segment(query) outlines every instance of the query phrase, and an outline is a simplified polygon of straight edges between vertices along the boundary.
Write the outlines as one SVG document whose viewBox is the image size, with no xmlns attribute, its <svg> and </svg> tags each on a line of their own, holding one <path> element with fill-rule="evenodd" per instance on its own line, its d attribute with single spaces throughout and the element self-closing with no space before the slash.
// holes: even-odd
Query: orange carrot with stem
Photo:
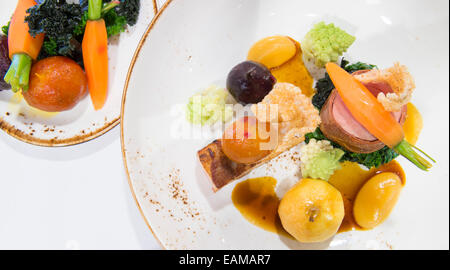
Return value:
<svg viewBox="0 0 450 270">
<path fill-rule="evenodd" d="M 28 23 L 24 21 L 27 14 L 27 10 L 37 4 L 34 0 L 19 0 L 9 26 L 8 38 L 9 56 L 12 61 L 9 69 L 4 78 L 5 82 L 10 84 L 14 93 L 21 90 L 25 91 L 28 90 L 29 76 L 32 63 L 38 56 L 42 46 L 44 38 L 44 34 L 39 34 L 34 37 L 28 32 L 29 30 Z"/>
<path fill-rule="evenodd" d="M 102 0 L 89 0 L 88 3 L 88 22 L 87 20 L 82 46 L 84 65 L 88 80 L 89 93 L 95 110 L 98 110 L 102 108 L 106 102 L 108 90 L 108 47 L 107 32 L 104 20 L 101 18 L 103 5 Z M 113 4 L 119 4 L 115 0 Z"/>
<path fill-rule="evenodd" d="M 326 69 L 334 85 L 342 99 L 354 118 L 362 125 L 373 135 L 386 145 L 409 160 L 422 170 L 428 170 L 432 165 L 423 157 L 418 154 L 414 149 L 418 150 L 428 158 L 434 162 L 434 160 L 421 150 L 407 142 L 404 138 L 403 128 L 371 93 L 366 87 L 343 69 L 334 63 L 327 63 Z"/>
</svg>

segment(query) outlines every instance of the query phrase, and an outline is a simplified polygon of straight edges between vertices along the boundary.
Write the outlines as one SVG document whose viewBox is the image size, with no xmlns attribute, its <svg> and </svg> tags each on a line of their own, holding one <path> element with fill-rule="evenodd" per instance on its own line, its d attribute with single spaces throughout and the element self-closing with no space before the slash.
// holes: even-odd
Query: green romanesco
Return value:
<svg viewBox="0 0 450 270">
<path fill-rule="evenodd" d="M 327 25 L 323 22 L 319 22 L 307 33 L 302 43 L 302 49 L 306 56 L 310 58 L 314 58 L 316 67 L 322 67 L 329 62 L 337 62 L 339 57 L 352 45 L 355 40 L 355 37 L 347 33 L 343 30 L 331 23 Z"/>
<path fill-rule="evenodd" d="M 202 125 L 207 124 L 211 125 L 219 121 L 226 122 L 232 118 L 233 114 L 233 106 L 226 104 L 230 96 L 227 90 L 220 88 L 213 85 L 201 92 L 194 95 L 190 98 L 186 108 L 186 116 L 188 121 L 194 124 L 200 124 Z"/>
<path fill-rule="evenodd" d="M 345 152 L 342 150 L 337 148 L 333 148 L 329 141 L 324 140 L 320 141 L 316 141 L 315 139 L 311 139 L 308 144 L 304 145 L 301 149 L 301 169 L 303 178 L 308 178 L 321 179 L 327 181 L 334 172 L 336 170 L 340 168 L 340 160 Z"/>
</svg>

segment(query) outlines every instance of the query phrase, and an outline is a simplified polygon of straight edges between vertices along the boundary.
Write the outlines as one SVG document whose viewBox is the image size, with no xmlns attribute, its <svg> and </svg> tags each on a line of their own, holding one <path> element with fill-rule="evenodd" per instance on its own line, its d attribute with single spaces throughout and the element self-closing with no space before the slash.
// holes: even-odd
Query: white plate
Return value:
<svg viewBox="0 0 450 270">
<path fill-rule="evenodd" d="M 165 5 L 144 37 L 145 42 L 138 48 L 136 60 L 123 96 L 122 113 L 122 142 L 124 161 L 129 177 L 130 186 L 145 220 L 163 247 L 170 249 L 374 249 L 448 249 L 449 215 L 448 180 L 449 176 L 448 75 L 448 38 L 449 28 L 448 1 L 384 1 L 378 0 L 356 1 L 337 1 L 203 0 L 172 0 Z M 407 177 L 407 184 L 396 207 L 388 220 L 373 231 L 356 231 L 339 234 L 325 243 L 305 245 L 261 229 L 247 222 L 233 205 L 230 198 L 235 182 L 213 195 L 209 181 L 203 173 L 195 153 L 215 137 L 199 139 L 176 138 L 185 122 L 183 115 L 176 112 L 179 104 L 184 105 L 192 94 L 214 82 L 222 85 L 230 69 L 245 58 L 248 50 L 253 43 L 261 38 L 276 34 L 288 35 L 300 40 L 314 23 L 323 19 L 334 22 L 356 35 L 357 40 L 347 53 L 351 59 L 374 63 L 381 67 L 387 67 L 398 61 L 408 66 L 415 77 L 417 86 L 413 101 L 423 115 L 425 127 L 417 144 L 439 160 L 429 173 L 422 172 L 402 158 L 398 159 L 404 167 Z M 279 180 L 292 179 L 298 165 L 291 163 L 288 155 L 273 162 L 272 169 L 264 165 L 245 177 L 272 175 Z M 197 133 L 200 128 L 187 126 L 187 132 Z"/>
<path fill-rule="evenodd" d="M 84 99 L 72 110 L 56 114 L 43 113 L 28 106 L 21 96 L 14 96 L 12 91 L 0 91 L 0 128 L 17 139 L 33 144 L 45 146 L 67 146 L 87 141 L 95 138 L 110 130 L 120 122 L 120 111 L 121 97 L 128 69 L 134 52 L 143 33 L 154 16 L 156 3 L 154 0 L 143 0 L 141 4 L 141 11 L 136 25 L 130 27 L 118 37 L 111 39 L 109 46 L 109 92 L 107 102 L 101 110 L 95 111 L 88 96 Z M 0 12 L 0 25 L 6 25 L 16 6 L 17 1 L 2 1 Z"/>
</svg>

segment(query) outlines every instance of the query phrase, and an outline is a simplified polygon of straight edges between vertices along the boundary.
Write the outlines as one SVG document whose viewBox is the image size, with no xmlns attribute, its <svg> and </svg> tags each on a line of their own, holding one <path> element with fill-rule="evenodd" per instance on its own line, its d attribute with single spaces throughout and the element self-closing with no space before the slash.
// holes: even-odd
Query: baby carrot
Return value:
<svg viewBox="0 0 450 270">
<path fill-rule="evenodd" d="M 102 0 L 89 0 L 88 7 L 88 19 L 85 30 L 82 46 L 84 65 L 88 80 L 89 93 L 95 110 L 101 109 L 104 105 L 106 101 L 108 90 L 108 47 L 107 32 L 104 20 L 101 18 L 102 6 Z"/>
<path fill-rule="evenodd" d="M 389 112 L 385 110 L 381 103 L 379 103 L 376 97 L 363 85 L 343 69 L 333 63 L 327 63 L 326 68 L 328 73 L 346 106 L 352 113 L 353 117 L 375 136 L 377 138 L 389 147 L 392 148 L 398 144 L 403 139 L 404 135 L 402 128 Z"/>
<path fill-rule="evenodd" d="M 433 165 L 413 150 L 418 150 L 427 157 L 434 161 L 422 151 L 404 140 L 404 135 L 403 128 L 371 93 L 366 87 L 343 69 L 334 63 L 327 63 L 326 69 L 334 85 L 342 99 L 354 118 L 362 125 L 373 135 L 386 145 L 405 157 L 423 170 L 428 170 Z"/>
<path fill-rule="evenodd" d="M 12 61 L 11 65 L 5 76 L 4 80 L 11 85 L 13 91 L 16 92 L 20 90 L 26 91 L 28 88 L 29 77 L 32 61 L 36 59 L 38 56 L 42 46 L 44 38 L 44 34 L 39 34 L 34 37 L 29 34 L 29 30 L 28 23 L 24 22 L 27 15 L 27 10 L 37 4 L 34 0 L 19 0 L 14 13 L 13 14 L 9 28 L 8 37 L 9 56 Z"/>
</svg>

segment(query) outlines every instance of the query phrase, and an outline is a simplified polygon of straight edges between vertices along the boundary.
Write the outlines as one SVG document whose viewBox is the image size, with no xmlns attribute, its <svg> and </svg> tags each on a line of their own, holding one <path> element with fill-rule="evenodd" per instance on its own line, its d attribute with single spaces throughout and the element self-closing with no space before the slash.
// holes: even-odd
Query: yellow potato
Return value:
<svg viewBox="0 0 450 270">
<path fill-rule="evenodd" d="M 284 229 L 299 241 L 305 243 L 322 242 L 334 236 L 338 230 L 344 217 L 344 203 L 340 192 L 327 182 L 322 180 L 307 179 L 303 179 L 284 195 L 280 203 L 278 210 L 279 215 Z"/>
<path fill-rule="evenodd" d="M 402 183 L 400 177 L 394 173 L 386 172 L 377 175 L 368 180 L 360 190 L 354 202 L 354 218 L 358 225 L 366 229 L 371 229 L 381 224 L 388 218 L 398 199 L 402 188 Z"/>
</svg>

